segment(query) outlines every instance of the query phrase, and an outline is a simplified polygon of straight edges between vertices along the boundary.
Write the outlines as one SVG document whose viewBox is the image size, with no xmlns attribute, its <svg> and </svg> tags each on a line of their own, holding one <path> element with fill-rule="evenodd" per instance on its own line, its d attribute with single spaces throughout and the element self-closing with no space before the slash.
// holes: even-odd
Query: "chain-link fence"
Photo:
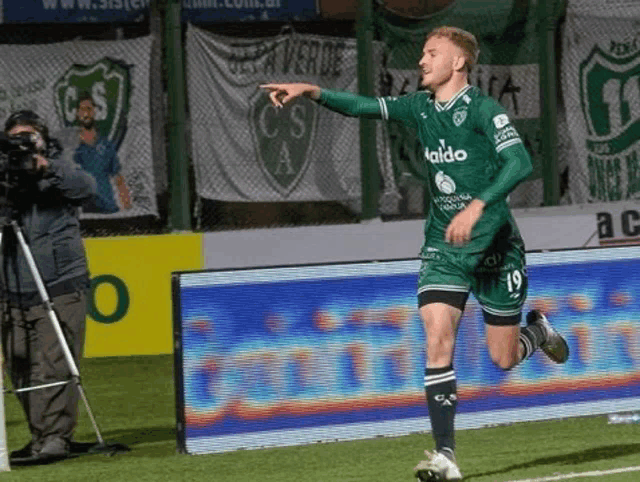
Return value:
<svg viewBox="0 0 640 482">
<path fill-rule="evenodd" d="M 331 222 L 320 213 L 327 213 L 338 222 L 358 221 L 359 211 L 359 157 L 357 132 L 342 127 L 340 115 L 317 112 L 326 118 L 316 127 L 313 151 L 304 151 L 306 145 L 288 143 L 280 139 L 265 140 L 260 137 L 277 130 L 264 97 L 257 94 L 250 102 L 261 103 L 259 107 L 237 103 L 223 111 L 218 104 L 215 117 L 227 124 L 236 112 L 233 128 L 228 125 L 214 125 L 213 117 L 203 123 L 198 113 L 192 112 L 194 146 L 204 138 L 210 139 L 200 172 L 195 151 L 196 179 L 212 180 L 226 178 L 227 192 L 216 192 L 201 185 L 197 190 L 198 202 L 196 213 L 198 225 L 204 229 L 252 226 L 257 220 L 284 225 Z M 435 16 L 417 19 L 404 18 L 382 7 L 376 9 L 375 36 L 378 41 L 376 54 L 375 88 L 378 95 L 399 95 L 419 89 L 418 64 L 426 32 L 441 24 L 457 25 L 474 32 L 480 41 L 481 53 L 478 66 L 471 75 L 472 83 L 491 95 L 507 108 L 533 158 L 535 173 L 510 196 L 512 207 L 532 207 L 542 205 L 540 90 L 537 20 L 535 9 L 523 5 L 499 4 L 490 9 L 480 8 L 472 2 L 459 2 Z M 229 87 L 218 84 L 208 93 L 196 101 L 192 96 L 199 87 L 194 72 L 189 72 L 191 106 L 204 110 L 209 109 L 206 99 L 218 96 L 213 103 L 219 104 L 234 96 L 248 97 L 241 89 L 253 90 L 261 81 L 311 81 L 325 87 L 357 91 L 355 65 L 343 66 L 343 73 L 351 67 L 351 78 L 341 84 L 323 76 L 313 77 L 314 72 L 286 70 L 276 46 L 289 41 L 275 38 L 246 40 L 242 34 L 217 40 L 226 46 L 209 46 L 210 51 L 218 50 L 219 59 L 198 57 L 197 66 L 217 62 L 215 69 L 203 78 L 231 78 L 238 86 L 231 95 Z M 381 177 L 379 210 L 383 219 L 406 219 L 424 216 L 426 197 L 422 173 L 422 153 L 415 133 L 400 125 L 379 123 L 377 134 L 377 154 Z M 278 196 L 275 191 L 284 189 L 276 174 L 283 172 L 282 148 L 288 157 L 304 152 L 303 161 L 290 161 L 293 166 L 289 180 L 293 180 L 299 169 L 313 169 L 314 183 L 321 179 L 337 187 L 348 183 L 339 173 L 348 173 L 355 181 L 351 188 L 339 193 L 326 189 L 320 196 L 334 196 L 330 200 L 314 198 L 317 192 L 295 202 L 282 196 L 272 204 L 255 203 L 260 199 Z M 313 41 L 300 34 L 296 42 L 292 37 L 288 47 L 297 45 L 287 54 L 306 63 L 319 60 L 311 53 Z M 336 159 L 346 160 L 353 166 L 348 169 L 336 167 Z M 240 112 L 256 112 L 253 123 Z M 236 138 L 235 151 L 229 147 L 229 138 Z M 225 56 L 235 62 L 232 66 L 224 66 Z M 260 186 L 265 177 L 271 177 L 270 185 Z M 199 123 L 206 124 L 208 129 L 197 132 Z M 239 155 L 236 146 L 248 147 Z M 229 166 L 220 168 L 220 160 Z M 239 50 L 232 52 L 232 44 Z"/>
<path fill-rule="evenodd" d="M 78 99 L 85 94 L 91 95 L 96 106 L 95 125 L 99 140 L 96 144 L 96 153 L 105 153 L 112 145 L 117 153 L 117 160 L 102 156 L 100 165 L 83 165 L 97 180 L 101 198 L 111 202 L 110 210 L 83 208 L 81 223 L 85 235 L 142 234 L 166 231 L 167 164 L 164 149 L 164 106 L 161 70 L 161 45 L 150 29 L 150 23 L 126 26 L 104 26 L 76 25 L 65 29 L 52 25 L 3 25 L 0 48 L 3 52 L 2 83 L 0 87 L 0 117 L 3 122 L 10 113 L 22 109 L 34 110 L 45 121 L 51 134 L 59 140 L 64 148 L 73 152 L 74 160 L 81 164 L 87 160 L 79 150 L 81 144 L 76 116 Z"/>
<path fill-rule="evenodd" d="M 274 81 L 310 81 L 328 88 L 357 91 L 357 53 L 354 22 L 317 21 L 288 24 L 273 22 L 184 28 L 184 46 L 187 81 L 187 135 L 189 151 L 192 227 L 199 231 L 359 222 L 361 205 L 359 122 L 330 112 L 310 102 L 300 101 L 285 113 L 272 109 L 257 84 Z M 562 31 L 558 132 L 562 203 L 631 199 L 638 190 L 637 118 L 637 24 L 622 8 L 605 10 L 598 2 L 586 2 L 587 7 L 576 10 L 571 1 Z M 541 115 L 538 17 L 529 2 L 498 2 L 488 10 L 473 2 L 453 2 L 447 8 L 422 18 L 403 17 L 378 3 L 375 13 L 375 95 L 397 95 L 419 89 L 418 61 L 427 31 L 446 23 L 475 32 L 482 49 L 470 81 L 504 104 L 534 160 L 535 173 L 509 197 L 512 207 L 533 207 L 542 205 Z M 131 169 L 148 150 L 150 160 L 146 167 L 124 173 L 135 202 L 149 209 L 102 216 L 84 216 L 82 222 L 86 236 L 169 232 L 168 216 L 171 205 L 168 192 L 166 75 L 164 57 L 162 12 L 153 11 L 147 23 L 124 26 L 75 25 L 61 30 L 58 26 L 3 26 L 0 43 L 25 46 L 67 41 L 76 46 L 89 39 L 106 43 L 151 37 L 147 60 L 131 59 L 130 64 L 144 63 L 149 72 L 147 85 L 130 90 L 132 102 L 141 96 L 148 101 L 146 123 L 150 142 L 119 150 L 121 167 Z M 379 209 L 383 220 L 423 217 L 426 200 L 421 170 L 422 158 L 416 135 L 402 126 L 378 122 L 376 133 L 377 157 L 381 174 Z M 67 63 L 90 66 L 98 61 L 69 55 Z M 54 104 L 44 116 L 65 128 Z M 126 128 L 139 133 L 141 123 L 130 117 Z M 40 66 L 50 76 L 64 77 L 64 72 L 49 74 L 50 57 Z M 27 62 L 19 65 L 27 72 L 32 70 Z M 622 189 L 615 186 L 619 179 L 625 180 Z M 7 109 L 19 104 L 5 103 Z"/>
</svg>

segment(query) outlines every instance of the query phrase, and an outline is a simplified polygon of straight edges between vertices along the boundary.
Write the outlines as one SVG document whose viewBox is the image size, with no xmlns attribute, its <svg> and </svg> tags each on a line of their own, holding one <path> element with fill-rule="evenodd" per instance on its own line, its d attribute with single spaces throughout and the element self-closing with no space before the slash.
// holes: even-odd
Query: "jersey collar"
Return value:
<svg viewBox="0 0 640 482">
<path fill-rule="evenodd" d="M 435 101 L 434 102 L 436 111 L 445 111 L 451 108 L 461 96 L 465 94 L 470 88 L 471 90 L 471 85 L 467 85 L 459 90 L 447 103 L 443 105 Z"/>
</svg>

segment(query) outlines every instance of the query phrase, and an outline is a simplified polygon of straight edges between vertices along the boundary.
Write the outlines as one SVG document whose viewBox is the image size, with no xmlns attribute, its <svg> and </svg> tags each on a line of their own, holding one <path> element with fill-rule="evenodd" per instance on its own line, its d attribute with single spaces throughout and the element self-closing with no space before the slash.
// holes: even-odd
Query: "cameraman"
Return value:
<svg viewBox="0 0 640 482">
<path fill-rule="evenodd" d="M 96 183 L 93 177 L 73 162 L 71 152 L 61 152 L 58 143 L 49 137 L 47 127 L 39 116 L 32 111 L 25 110 L 12 113 L 5 123 L 4 132 L 9 140 L 29 138 L 31 142 L 21 155 L 10 152 L 7 170 L 12 177 L 4 200 L 10 211 L 6 217 L 16 221 L 21 228 L 55 309 L 69 347 L 76 361 L 81 357 L 84 343 L 87 293 L 90 285 L 87 262 L 78 217 L 78 205 L 96 193 Z M 3 292 L 2 345 L 5 363 L 15 390 L 70 379 L 71 373 L 60 342 L 57 337 L 24 254 L 10 225 L 5 222 L 2 239 Z M 77 421 L 78 391 L 72 383 L 18 393 L 18 398 L 24 410 L 32 439 L 24 448 L 11 453 L 10 462 L 40 463 L 69 457 L 73 432 Z"/>
</svg>

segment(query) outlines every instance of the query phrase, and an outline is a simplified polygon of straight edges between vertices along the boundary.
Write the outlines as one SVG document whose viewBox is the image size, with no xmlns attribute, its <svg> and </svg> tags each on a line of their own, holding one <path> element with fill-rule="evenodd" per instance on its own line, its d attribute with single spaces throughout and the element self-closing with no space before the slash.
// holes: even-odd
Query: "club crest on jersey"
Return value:
<svg viewBox="0 0 640 482">
<path fill-rule="evenodd" d="M 458 127 L 464 122 L 467 117 L 467 109 L 465 108 L 460 108 L 455 111 L 454 112 L 452 118 L 454 124 Z"/>
<path fill-rule="evenodd" d="M 501 129 L 505 127 L 505 126 L 509 124 L 509 119 L 507 115 L 505 114 L 498 114 L 493 118 L 493 122 L 496 128 L 497 129 Z"/>
<path fill-rule="evenodd" d="M 435 182 L 438 189 L 444 194 L 451 194 L 455 193 L 456 189 L 455 183 L 451 177 L 447 175 L 442 171 L 439 171 L 435 177 Z"/>
</svg>

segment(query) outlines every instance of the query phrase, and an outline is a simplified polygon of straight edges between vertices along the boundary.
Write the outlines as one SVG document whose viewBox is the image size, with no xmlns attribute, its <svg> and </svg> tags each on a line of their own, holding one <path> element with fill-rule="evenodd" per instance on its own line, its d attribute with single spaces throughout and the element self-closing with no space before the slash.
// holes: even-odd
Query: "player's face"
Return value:
<svg viewBox="0 0 640 482">
<path fill-rule="evenodd" d="M 439 88 L 447 83 L 452 77 L 457 68 L 464 59 L 464 54 L 461 49 L 447 38 L 435 36 L 430 38 L 425 44 L 423 50 L 423 55 L 419 63 L 422 75 L 421 80 L 423 86 L 435 93 Z"/>
<path fill-rule="evenodd" d="M 77 108 L 77 113 L 76 115 L 79 123 L 84 127 L 88 129 L 92 128 L 94 124 L 95 116 L 95 108 L 93 104 L 90 100 L 85 100 L 80 103 Z"/>
</svg>

